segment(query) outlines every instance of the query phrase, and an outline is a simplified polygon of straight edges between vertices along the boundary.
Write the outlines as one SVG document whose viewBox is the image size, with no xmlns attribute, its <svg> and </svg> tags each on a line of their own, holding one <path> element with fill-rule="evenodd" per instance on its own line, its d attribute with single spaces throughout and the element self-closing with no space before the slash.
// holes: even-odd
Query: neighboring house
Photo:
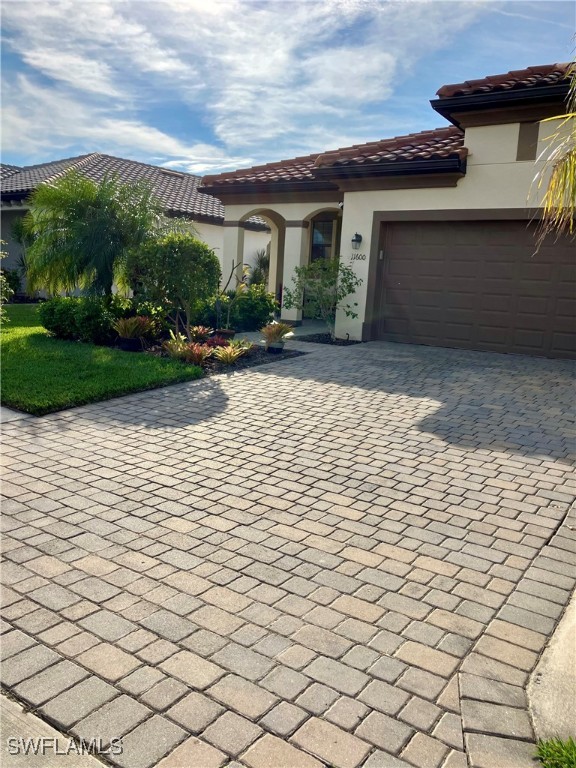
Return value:
<svg viewBox="0 0 576 768">
<path fill-rule="evenodd" d="M 230 263 L 242 253 L 245 221 L 256 214 L 271 224 L 271 281 L 275 289 L 291 282 L 295 267 L 336 253 L 353 267 L 363 282 L 356 295 L 358 319 L 337 315 L 337 336 L 368 340 L 373 339 L 570 358 L 576 355 L 574 304 L 576 291 L 574 251 L 567 238 L 548 238 L 536 255 L 534 233 L 542 192 L 533 188 L 537 160 L 557 122 L 540 124 L 541 119 L 563 114 L 569 84 L 566 65 L 555 63 L 440 88 L 431 107 L 450 122 L 451 126 L 203 178 L 201 189 L 217 196 L 226 206 L 224 261 Z M 283 310 L 283 317 L 299 323 L 302 313 Z M 360 247 L 355 251 L 351 241 L 361 235 Z"/>
<path fill-rule="evenodd" d="M 107 175 L 116 175 L 123 184 L 147 179 L 168 216 L 182 217 L 192 221 L 201 239 L 213 248 L 221 261 L 224 235 L 224 208 L 220 200 L 198 190 L 201 178 L 193 175 L 98 153 L 93 153 L 43 164 L 23 167 L 1 165 L 1 192 L 2 238 L 8 244 L 2 247 L 9 253 L 2 265 L 5 269 L 17 268 L 22 250 L 11 234 L 14 221 L 25 214 L 28 209 L 27 199 L 32 191 L 42 183 L 54 182 L 73 169 L 95 182 L 99 182 Z M 270 240 L 270 229 L 262 219 L 251 217 L 244 223 L 245 241 L 242 257 L 245 263 L 252 262 L 257 250 L 266 248 Z"/>
</svg>

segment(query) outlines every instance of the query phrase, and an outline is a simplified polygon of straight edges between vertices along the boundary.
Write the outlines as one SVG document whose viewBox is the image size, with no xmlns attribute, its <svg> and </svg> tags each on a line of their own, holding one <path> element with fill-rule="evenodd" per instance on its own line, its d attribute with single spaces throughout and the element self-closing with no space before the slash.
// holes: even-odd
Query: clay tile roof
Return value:
<svg viewBox="0 0 576 768">
<path fill-rule="evenodd" d="M 504 74 L 489 76 L 481 79 L 466 81 L 462 83 L 445 85 L 437 91 L 437 96 L 441 98 L 449 98 L 494 92 L 551 86 L 563 84 L 568 81 L 570 65 L 569 63 L 558 63 L 545 65 L 529 67 L 525 69 L 512 71 Z"/>
<path fill-rule="evenodd" d="M 17 168 L 13 173 L 2 175 L 1 190 L 3 195 L 25 195 L 42 183 L 55 181 L 73 168 L 91 180 L 99 183 L 106 175 L 116 175 L 123 183 L 144 180 L 150 181 L 154 193 L 166 211 L 173 214 L 213 220 L 214 224 L 221 224 L 224 219 L 224 208 L 220 200 L 211 195 L 200 192 L 198 188 L 202 180 L 199 176 L 98 153 L 94 153 L 23 168 Z M 254 217 L 248 221 L 253 225 L 266 226 L 263 220 Z"/>
<path fill-rule="evenodd" d="M 20 171 L 21 167 L 13 165 L 7 164 L 0 164 L 0 179 L 3 179 Z"/>
<path fill-rule="evenodd" d="M 316 170 L 333 166 L 392 163 L 400 161 L 440 159 L 457 156 L 464 158 L 468 151 L 463 145 L 464 132 L 453 126 L 382 140 L 292 159 L 280 161 L 222 174 L 204 177 L 202 184 L 206 186 L 225 186 L 237 184 L 255 184 L 317 180 Z"/>
<path fill-rule="evenodd" d="M 205 176 L 202 181 L 203 186 L 209 186 L 214 183 L 220 185 L 252 183 L 267 183 L 289 181 L 307 181 L 314 180 L 313 170 L 318 153 L 312 155 L 283 160 L 239 170 L 210 176 Z"/>
<path fill-rule="evenodd" d="M 325 168 L 335 166 L 392 163 L 402 161 L 439 159 L 457 156 L 463 159 L 467 155 L 467 150 L 464 146 L 464 132 L 453 126 L 432 130 L 386 139 L 328 152 L 318 156 L 315 165 L 319 168 Z"/>
</svg>

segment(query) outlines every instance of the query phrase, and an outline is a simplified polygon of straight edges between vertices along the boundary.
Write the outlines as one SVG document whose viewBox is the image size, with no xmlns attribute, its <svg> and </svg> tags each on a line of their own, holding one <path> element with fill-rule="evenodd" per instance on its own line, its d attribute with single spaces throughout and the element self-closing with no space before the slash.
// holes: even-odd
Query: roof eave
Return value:
<svg viewBox="0 0 576 768">
<path fill-rule="evenodd" d="M 517 106 L 534 105 L 556 102 L 561 103 L 565 102 L 569 89 L 568 82 L 557 85 L 534 88 L 525 88 L 474 94 L 433 99 L 430 103 L 433 109 L 458 127 L 460 127 L 458 121 L 452 119 L 452 114 L 473 111 L 500 109 L 507 106 L 513 107 Z"/>
<path fill-rule="evenodd" d="M 466 159 L 458 156 L 453 157 L 424 160 L 395 161 L 383 163 L 375 163 L 337 166 L 315 169 L 315 174 L 322 177 L 337 179 L 353 178 L 403 176 L 431 174 L 454 173 L 465 173 L 466 167 Z"/>
<path fill-rule="evenodd" d="M 28 190 L 8 191 L 1 191 L 1 199 L 4 201 L 25 201 L 34 189 L 26 189 Z"/>
<path fill-rule="evenodd" d="M 219 197 L 228 194 L 242 194 L 253 195 L 262 192 L 293 192 L 304 191 L 308 192 L 313 191 L 325 191 L 334 192 L 336 187 L 326 181 L 319 181 L 311 179 L 302 181 L 266 182 L 225 183 L 199 187 L 199 191 Z"/>
</svg>

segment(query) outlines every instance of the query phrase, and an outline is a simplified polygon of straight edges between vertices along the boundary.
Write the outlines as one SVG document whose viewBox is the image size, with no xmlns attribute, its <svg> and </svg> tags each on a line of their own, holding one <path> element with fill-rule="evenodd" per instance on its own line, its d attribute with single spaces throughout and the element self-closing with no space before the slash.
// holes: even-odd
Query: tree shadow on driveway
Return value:
<svg viewBox="0 0 576 768">
<path fill-rule="evenodd" d="M 45 434 L 47 428 L 53 430 L 81 430 L 89 428 L 106 430 L 122 429 L 123 427 L 168 430 L 175 430 L 199 424 L 217 416 L 227 409 L 228 398 L 217 378 L 211 378 L 172 384 L 162 387 L 129 394 L 108 400 L 72 408 L 41 417 L 35 417 L 26 421 L 28 429 L 38 428 L 41 434 Z"/>
<path fill-rule="evenodd" d="M 289 363 L 274 368 L 274 374 L 361 389 L 427 401 L 436 401 L 438 407 L 412 423 L 419 431 L 435 435 L 448 443 L 466 448 L 500 451 L 570 463 L 575 448 L 574 387 L 575 362 L 567 360 L 553 360 L 523 356 L 378 342 L 331 350 L 328 355 L 303 357 L 295 367 Z M 399 401 L 399 409 L 407 405 Z M 374 419 L 380 418 L 376 409 Z"/>
</svg>

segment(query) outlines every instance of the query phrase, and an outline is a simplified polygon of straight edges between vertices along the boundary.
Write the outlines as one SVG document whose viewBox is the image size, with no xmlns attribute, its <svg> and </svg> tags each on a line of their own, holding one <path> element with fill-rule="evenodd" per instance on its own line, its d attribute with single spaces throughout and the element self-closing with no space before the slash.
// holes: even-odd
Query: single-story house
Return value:
<svg viewBox="0 0 576 768">
<path fill-rule="evenodd" d="M 337 314 L 336 335 L 359 340 L 382 340 L 557 357 L 576 356 L 574 301 L 576 294 L 576 263 L 573 246 L 566 237 L 548 237 L 537 253 L 534 235 L 543 193 L 533 183 L 540 156 L 559 121 L 540 122 L 564 113 L 569 81 L 567 64 L 552 64 L 442 87 L 430 106 L 449 123 L 432 130 L 204 177 L 200 188 L 218 197 L 225 205 L 224 262 L 230 264 L 243 252 L 244 222 L 254 215 L 267 219 L 272 230 L 270 279 L 273 290 L 290 283 L 296 266 L 339 253 L 363 281 L 353 300 L 358 303 L 356 319 Z M 294 310 L 283 310 L 284 319 L 299 323 L 303 314 Z"/>
<path fill-rule="evenodd" d="M 13 239 L 12 228 L 16 219 L 25 215 L 28 208 L 27 200 L 31 192 L 40 184 L 54 182 L 73 168 L 92 181 L 99 182 L 107 175 L 115 175 L 123 183 L 147 180 L 162 205 L 167 216 L 180 217 L 191 220 L 201 239 L 209 245 L 222 261 L 224 233 L 224 207 L 219 199 L 198 190 L 201 180 L 199 176 L 98 153 L 92 153 L 77 157 L 36 165 L 21 167 L 3 164 L 0 169 L 2 236 L 8 256 L 2 263 L 3 268 L 12 269 L 17 267 L 22 251 L 21 246 Z M 263 218 L 249 217 L 243 224 L 244 240 L 243 259 L 244 263 L 252 263 L 257 250 L 266 249 L 270 240 L 270 230 Z"/>
</svg>

